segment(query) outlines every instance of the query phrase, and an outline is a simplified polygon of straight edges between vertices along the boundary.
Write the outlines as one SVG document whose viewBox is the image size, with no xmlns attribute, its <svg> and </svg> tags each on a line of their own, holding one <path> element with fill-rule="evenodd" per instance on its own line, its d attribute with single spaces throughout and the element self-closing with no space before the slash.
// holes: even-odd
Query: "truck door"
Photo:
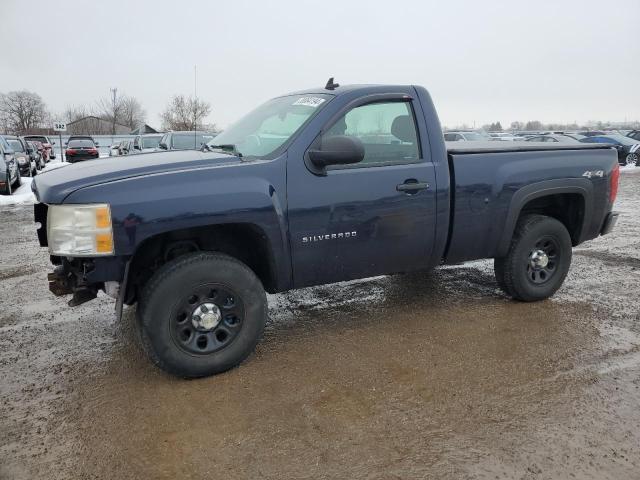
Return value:
<svg viewBox="0 0 640 480">
<path fill-rule="evenodd" d="M 385 96 L 383 100 L 362 100 L 348 105 L 328 121 L 316 141 L 323 135 L 345 135 L 358 137 L 365 146 L 365 157 L 361 163 L 327 167 L 326 176 L 313 174 L 306 166 L 303 158 L 288 158 L 288 214 L 294 285 L 298 287 L 425 268 L 429 263 L 435 234 L 436 184 L 434 166 L 425 140 L 421 144 L 418 125 L 425 125 L 419 103 L 408 95 Z"/>
</svg>

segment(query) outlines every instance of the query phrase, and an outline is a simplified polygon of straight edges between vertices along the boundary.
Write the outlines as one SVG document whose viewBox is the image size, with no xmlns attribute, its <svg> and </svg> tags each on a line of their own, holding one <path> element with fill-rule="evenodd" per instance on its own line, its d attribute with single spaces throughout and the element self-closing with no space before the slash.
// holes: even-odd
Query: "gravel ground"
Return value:
<svg viewBox="0 0 640 480">
<path fill-rule="evenodd" d="M 623 215 L 614 233 L 577 247 L 569 278 L 554 298 L 531 305 L 510 301 L 496 288 L 491 262 L 481 261 L 424 274 L 382 277 L 270 296 L 270 324 L 255 354 L 237 369 L 215 377 L 192 381 L 176 380 L 153 367 L 141 353 L 134 335 L 134 308 L 127 309 L 122 322 L 115 322 L 112 300 L 104 296 L 73 310 L 47 292 L 46 275 L 50 268 L 47 253 L 37 245 L 30 205 L 0 206 L 0 479 L 62 478 L 321 478 L 554 479 L 559 478 L 640 479 L 640 169 L 623 173 L 617 208 Z"/>
</svg>

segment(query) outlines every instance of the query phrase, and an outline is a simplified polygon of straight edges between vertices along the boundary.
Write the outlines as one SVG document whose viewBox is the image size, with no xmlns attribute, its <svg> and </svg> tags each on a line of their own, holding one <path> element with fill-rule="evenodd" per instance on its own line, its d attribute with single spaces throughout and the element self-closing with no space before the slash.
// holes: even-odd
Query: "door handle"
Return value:
<svg viewBox="0 0 640 480">
<path fill-rule="evenodd" d="M 413 193 L 422 190 L 427 189 L 431 186 L 426 182 L 405 182 L 396 186 L 396 191 L 402 192 Z"/>
</svg>

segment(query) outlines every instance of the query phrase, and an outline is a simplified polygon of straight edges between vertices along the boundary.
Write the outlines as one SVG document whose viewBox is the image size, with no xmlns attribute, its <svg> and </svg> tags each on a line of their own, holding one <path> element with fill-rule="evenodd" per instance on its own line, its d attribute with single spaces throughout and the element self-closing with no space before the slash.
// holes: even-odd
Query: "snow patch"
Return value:
<svg viewBox="0 0 640 480">
<path fill-rule="evenodd" d="M 14 190 L 13 194 L 10 196 L 4 195 L 0 195 L 0 207 L 16 205 L 34 204 L 36 200 L 35 196 L 31 190 L 32 178 L 23 176 L 21 180 L 22 182 L 21 186 Z M 39 172 L 39 174 L 52 170 L 70 165 L 70 163 L 62 161 L 55 162 L 53 161 L 45 165 L 44 169 Z"/>
</svg>

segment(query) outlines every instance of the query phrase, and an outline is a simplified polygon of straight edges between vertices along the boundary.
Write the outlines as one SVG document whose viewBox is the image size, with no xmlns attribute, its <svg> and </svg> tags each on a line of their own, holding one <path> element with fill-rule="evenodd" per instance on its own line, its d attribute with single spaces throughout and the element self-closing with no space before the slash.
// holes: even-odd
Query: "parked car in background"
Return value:
<svg viewBox="0 0 640 480">
<path fill-rule="evenodd" d="M 46 164 L 42 156 L 34 142 L 28 140 L 26 141 L 27 147 L 27 152 L 36 164 L 36 168 L 39 170 L 43 169 L 46 165 Z"/>
<path fill-rule="evenodd" d="M 563 134 L 543 134 L 541 135 L 533 135 L 525 139 L 525 141 L 530 142 L 538 142 L 561 143 L 579 143 L 579 141 L 571 136 Z"/>
<path fill-rule="evenodd" d="M 607 132 L 596 130 L 592 131 L 581 131 L 577 133 L 585 137 L 589 137 L 606 135 L 608 133 Z"/>
<path fill-rule="evenodd" d="M 169 132 L 163 135 L 158 144 L 157 151 L 170 150 L 198 150 L 202 148 L 202 145 L 215 138 L 216 134 L 210 132 L 194 131 L 177 131 L 175 132 Z"/>
<path fill-rule="evenodd" d="M 585 136 L 581 134 L 572 132 L 564 132 L 563 135 L 570 137 L 576 140 L 581 140 L 586 137 Z"/>
<path fill-rule="evenodd" d="M 444 133 L 444 137 L 445 141 L 485 141 L 490 140 L 490 138 L 478 132 L 456 131 L 454 132 L 448 132 Z"/>
<path fill-rule="evenodd" d="M 109 146 L 109 155 L 110 157 L 115 156 L 119 156 L 120 154 L 120 143 L 122 142 L 116 142 L 118 143 L 114 143 Z"/>
<path fill-rule="evenodd" d="M 110 146 L 110 151 L 109 156 L 118 156 L 125 155 L 126 153 L 126 147 L 128 140 L 124 139 Z"/>
<path fill-rule="evenodd" d="M 131 153 L 148 153 L 156 151 L 160 142 L 162 135 L 156 134 L 146 134 L 142 135 L 137 135 L 133 140 L 133 149 Z"/>
<path fill-rule="evenodd" d="M 121 145 L 121 150 L 123 155 L 127 155 L 135 153 L 133 150 L 134 150 L 133 145 L 133 139 L 127 139 L 123 141 Z"/>
<path fill-rule="evenodd" d="M 618 152 L 618 160 L 620 165 L 635 166 L 639 166 L 640 148 L 640 141 L 638 140 L 618 134 L 610 134 L 612 135 L 589 136 L 579 141 L 583 143 L 598 143 L 609 144 L 615 147 Z"/>
<path fill-rule="evenodd" d="M 45 164 L 49 162 L 48 151 L 42 142 L 33 139 L 32 144 L 34 145 L 38 152 L 42 160 Z"/>
<path fill-rule="evenodd" d="M 509 133 L 493 132 L 495 133 L 489 133 L 489 140 L 494 141 L 522 141 L 522 138 Z"/>
<path fill-rule="evenodd" d="M 21 182 L 21 177 L 17 162 L 15 158 L 15 153 L 5 139 L 0 135 L 0 194 L 11 195 L 14 189 L 20 186 Z"/>
<path fill-rule="evenodd" d="M 56 159 L 55 150 L 52 145 L 55 145 L 55 141 L 51 141 L 48 136 L 40 135 L 27 135 L 23 137 L 23 138 L 29 141 L 39 141 L 47 151 L 46 160 L 48 163 L 49 159 Z"/>
<path fill-rule="evenodd" d="M 69 143 L 74 140 L 89 140 L 93 143 L 95 147 L 99 147 L 99 143 L 94 140 L 92 136 L 88 135 L 71 135 L 67 140 L 64 145 L 66 146 L 64 147 L 68 146 Z"/>
<path fill-rule="evenodd" d="M 96 145 L 92 140 L 86 139 L 77 139 L 68 141 L 67 148 L 65 151 L 66 162 L 73 163 L 84 160 L 99 158 L 99 153 Z"/>
<path fill-rule="evenodd" d="M 25 140 L 16 136 L 5 136 L 5 139 L 14 152 L 15 156 L 21 175 L 32 176 L 37 175 L 37 165 L 28 152 L 28 148 Z"/>
<path fill-rule="evenodd" d="M 635 140 L 636 140 L 640 141 L 640 130 L 633 130 L 628 133 L 627 134 L 626 136 Z"/>
</svg>

